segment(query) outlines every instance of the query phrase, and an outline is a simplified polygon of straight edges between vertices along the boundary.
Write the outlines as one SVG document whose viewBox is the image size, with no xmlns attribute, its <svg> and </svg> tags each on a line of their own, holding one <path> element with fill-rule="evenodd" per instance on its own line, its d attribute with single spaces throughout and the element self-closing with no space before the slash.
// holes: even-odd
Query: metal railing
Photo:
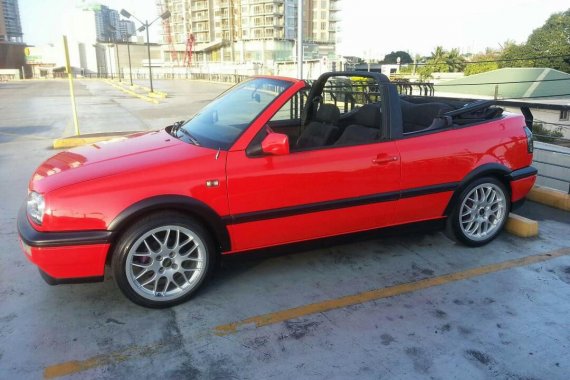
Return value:
<svg viewBox="0 0 570 380">
<path fill-rule="evenodd" d="M 570 169 L 570 165 L 566 165 L 559 163 L 553 163 L 535 159 L 534 158 L 533 163 L 537 163 L 543 165 L 547 167 L 551 167 L 567 169 L 569 173 L 569 175 L 564 178 L 559 177 L 550 175 L 543 174 L 539 168 L 537 176 L 548 179 L 559 181 L 568 184 L 568 194 L 570 194 Z M 549 148 L 535 146 L 534 149 L 536 151 L 540 151 L 552 153 L 554 155 L 559 155 L 566 156 L 570 158 L 570 153 L 559 151 L 560 150 L 548 149 Z"/>
</svg>

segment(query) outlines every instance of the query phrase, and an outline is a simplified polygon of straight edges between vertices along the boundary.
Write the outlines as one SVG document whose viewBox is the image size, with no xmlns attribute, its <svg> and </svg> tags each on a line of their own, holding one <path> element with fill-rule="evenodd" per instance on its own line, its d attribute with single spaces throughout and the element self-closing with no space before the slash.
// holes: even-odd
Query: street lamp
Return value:
<svg viewBox="0 0 570 380">
<path fill-rule="evenodd" d="M 109 64 L 109 69 L 107 73 L 107 79 L 110 72 L 111 78 L 113 78 L 113 72 L 111 56 L 111 47 L 113 46 L 112 44 L 108 42 L 107 45 L 107 52 Z"/>
<path fill-rule="evenodd" d="M 142 31 L 146 29 L 148 61 L 151 94 L 153 91 L 152 73 L 151 56 L 150 51 L 149 28 L 153 23 L 159 19 L 166 20 L 171 16 L 170 10 L 165 12 L 151 22 L 149 24 L 148 20 L 142 21 L 124 9 L 121 9 L 120 14 L 128 19 L 132 16 L 134 18 L 143 25 L 137 31 Z"/>
<path fill-rule="evenodd" d="M 132 71 L 131 59 L 130 48 L 130 38 L 135 34 L 129 34 L 130 33 L 126 32 L 123 38 L 126 39 L 128 55 L 129 69 L 130 83 L 131 87 L 133 86 Z"/>
<path fill-rule="evenodd" d="M 116 62 L 117 60 L 118 73 L 119 83 L 121 80 L 121 71 L 119 55 L 119 49 L 118 42 L 116 36 L 117 29 L 112 25 L 110 23 L 108 26 L 108 32 L 110 32 L 112 36 L 113 37 L 109 37 L 109 40 L 114 42 L 115 44 Z"/>
</svg>

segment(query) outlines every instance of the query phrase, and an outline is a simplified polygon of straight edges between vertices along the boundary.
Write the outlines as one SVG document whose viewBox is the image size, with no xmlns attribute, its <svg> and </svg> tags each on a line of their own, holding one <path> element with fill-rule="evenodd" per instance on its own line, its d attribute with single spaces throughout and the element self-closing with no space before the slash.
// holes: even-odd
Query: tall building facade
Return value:
<svg viewBox="0 0 570 380">
<path fill-rule="evenodd" d="M 119 20 L 118 27 L 119 34 L 120 36 L 120 40 L 125 41 L 132 36 L 136 34 L 136 30 L 134 21 L 129 20 Z"/>
<path fill-rule="evenodd" d="M 296 48 L 298 0 L 157 0 L 158 12 L 171 11 L 171 17 L 163 22 L 163 40 L 167 47 L 167 53 L 173 64 L 181 61 L 181 55 L 185 54 L 190 38 L 195 61 L 200 62 L 231 62 L 238 63 L 251 62 L 268 63 L 294 60 Z M 303 26 L 305 59 L 314 59 L 335 54 L 338 0 L 304 0 L 304 17 Z"/>
<path fill-rule="evenodd" d="M 120 40 L 121 38 L 119 23 L 119 14 L 117 10 L 110 8 L 104 5 L 98 5 L 96 9 L 94 9 L 95 20 L 97 35 L 97 40 L 103 42 L 107 42 L 111 41 Z"/>
<path fill-rule="evenodd" d="M 19 11 L 18 0 L 0 0 L 0 69 L 16 69 L 19 71 L 26 66 L 25 49 L 26 45 L 24 43 Z M 29 75 L 26 72 L 26 77 Z"/>
<path fill-rule="evenodd" d="M 23 43 L 23 36 L 20 18 L 18 0 L 0 0 L 1 7 L 0 8 L 0 42 Z"/>
</svg>

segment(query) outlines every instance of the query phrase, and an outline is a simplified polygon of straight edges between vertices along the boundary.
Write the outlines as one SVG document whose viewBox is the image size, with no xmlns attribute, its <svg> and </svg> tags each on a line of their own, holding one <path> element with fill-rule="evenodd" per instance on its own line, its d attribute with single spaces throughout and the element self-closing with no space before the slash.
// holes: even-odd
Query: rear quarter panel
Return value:
<svg viewBox="0 0 570 380">
<path fill-rule="evenodd" d="M 485 164 L 494 163 L 505 166 L 510 171 L 529 166 L 532 160 L 532 155 L 528 153 L 526 137 L 523 130 L 524 121 L 521 115 L 506 114 L 503 118 L 481 124 L 411 137 L 396 141 L 401 155 L 402 190 L 447 183 L 458 183 L 465 179 L 473 170 Z M 453 193 L 453 191 L 412 198 L 401 199 L 398 217 L 401 222 L 432 219 L 443 216 L 446 207 Z"/>
</svg>

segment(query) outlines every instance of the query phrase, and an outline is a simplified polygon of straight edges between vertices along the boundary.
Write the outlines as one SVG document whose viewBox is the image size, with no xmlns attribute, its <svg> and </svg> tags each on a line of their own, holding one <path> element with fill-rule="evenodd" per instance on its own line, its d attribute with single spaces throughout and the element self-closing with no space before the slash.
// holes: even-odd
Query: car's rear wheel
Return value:
<svg viewBox="0 0 570 380">
<path fill-rule="evenodd" d="M 126 230 L 118 242 L 113 256 L 112 265 L 115 280 L 122 292 L 132 301 L 142 306 L 157 308 L 172 306 L 186 301 L 195 293 L 208 277 L 213 267 L 214 253 L 210 237 L 202 226 L 194 220 L 180 214 L 172 213 L 160 213 L 145 217 Z"/>
<path fill-rule="evenodd" d="M 510 207 L 510 201 L 509 194 L 504 185 L 495 178 L 487 177 L 476 180 L 473 182 L 462 191 L 447 221 L 447 235 L 469 246 L 481 246 L 488 243 L 494 239 L 503 228 L 507 220 Z"/>
</svg>

